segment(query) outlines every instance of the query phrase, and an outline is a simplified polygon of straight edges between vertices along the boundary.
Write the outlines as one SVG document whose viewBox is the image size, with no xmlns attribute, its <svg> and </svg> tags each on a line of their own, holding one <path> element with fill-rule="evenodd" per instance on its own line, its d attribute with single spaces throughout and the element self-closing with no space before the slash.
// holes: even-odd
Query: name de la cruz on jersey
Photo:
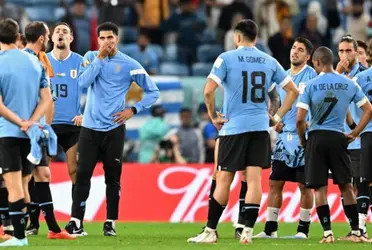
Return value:
<svg viewBox="0 0 372 250">
<path fill-rule="evenodd" d="M 243 62 L 250 63 L 254 63 L 265 64 L 265 61 L 266 59 L 262 57 L 258 57 L 246 56 L 238 56 L 239 63 L 245 63 Z"/>
<path fill-rule="evenodd" d="M 313 85 L 313 87 L 315 91 L 334 90 L 338 90 L 347 91 L 348 89 L 348 84 L 342 83 L 321 83 L 323 84 Z"/>
</svg>

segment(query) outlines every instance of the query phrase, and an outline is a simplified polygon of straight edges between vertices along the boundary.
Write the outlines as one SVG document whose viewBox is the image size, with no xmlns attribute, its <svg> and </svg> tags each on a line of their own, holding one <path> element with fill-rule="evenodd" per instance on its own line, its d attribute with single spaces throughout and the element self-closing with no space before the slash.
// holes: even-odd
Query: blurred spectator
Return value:
<svg viewBox="0 0 372 250">
<path fill-rule="evenodd" d="M 124 26 L 125 18 L 124 12 L 126 7 L 130 6 L 134 6 L 136 0 L 120 0 L 112 1 L 100 0 L 96 0 L 96 4 L 98 11 L 98 23 L 108 22 L 112 22 L 116 24 L 120 27 Z"/>
<path fill-rule="evenodd" d="M 306 24 L 304 28 L 300 30 L 299 36 L 301 36 L 308 39 L 312 44 L 314 48 L 314 50 L 319 47 L 324 45 L 324 40 L 322 36 L 317 27 L 318 27 L 318 17 L 315 15 L 308 15 L 306 19 Z"/>
<path fill-rule="evenodd" d="M 19 25 L 20 27 L 20 31 L 23 32 L 25 27 L 30 21 L 23 7 L 12 3 L 7 2 L 7 0 L 0 0 L 0 19 L 11 18 L 15 20 Z"/>
<path fill-rule="evenodd" d="M 179 138 L 175 135 L 171 135 L 168 139 L 160 141 L 159 145 L 155 148 L 154 156 L 153 157 L 151 161 L 153 163 L 171 163 L 184 164 L 188 162 L 182 157 L 180 150 L 180 147 L 178 139 Z"/>
<path fill-rule="evenodd" d="M 324 15 L 322 13 L 322 9 L 321 5 L 319 1 L 311 1 L 308 6 L 307 15 L 312 15 L 316 16 L 317 20 L 317 29 L 323 38 L 326 34 L 328 25 L 328 22 Z"/>
<path fill-rule="evenodd" d="M 139 24 L 140 28 L 146 30 L 148 33 L 152 43 L 162 44 L 163 40 L 163 33 L 161 29 L 161 23 L 165 21 L 169 18 L 170 13 L 169 8 L 169 4 L 168 0 L 138 0 L 136 7 L 137 13 L 139 20 Z"/>
<path fill-rule="evenodd" d="M 192 2 L 192 0 L 180 0 L 180 13 L 173 14 L 166 22 L 164 22 L 162 27 L 164 31 L 169 32 L 176 32 L 177 34 L 178 55 L 180 61 L 189 65 L 196 61 L 196 51 L 197 47 L 201 44 L 202 34 L 206 26 L 205 22 L 196 15 L 195 11 L 195 7 Z"/>
<path fill-rule="evenodd" d="M 204 141 L 205 147 L 205 163 L 213 163 L 214 161 L 214 154 L 215 144 L 218 133 L 217 129 L 215 127 L 211 121 L 208 114 L 206 105 L 205 104 L 201 104 L 198 109 L 198 113 L 201 119 L 199 126 L 203 134 Z"/>
<path fill-rule="evenodd" d="M 17 40 L 16 44 L 18 48 L 19 49 L 23 49 L 25 48 L 27 43 L 26 38 L 24 34 L 21 34 L 19 39 Z"/>
<path fill-rule="evenodd" d="M 232 21 L 232 25 L 230 29 L 230 30 L 227 31 L 225 35 L 224 44 L 225 51 L 236 49 L 236 46 L 234 42 L 234 38 L 233 33 L 234 35 L 234 29 L 237 23 L 243 19 L 244 19 L 244 15 L 240 13 L 236 13 L 233 17 Z"/>
<path fill-rule="evenodd" d="M 357 40 L 358 48 L 358 59 L 359 63 L 360 63 L 367 68 L 369 67 L 367 61 L 367 44 L 363 41 Z"/>
<path fill-rule="evenodd" d="M 141 31 L 138 38 L 136 45 L 130 48 L 130 49 L 127 53 L 128 55 L 138 61 L 145 69 L 149 74 L 156 74 L 157 69 L 159 61 L 158 57 L 154 51 L 149 46 L 150 43 L 150 39 L 147 33 L 143 31 Z"/>
<path fill-rule="evenodd" d="M 235 0 L 206 0 L 205 2 L 208 7 L 210 7 L 209 26 L 213 28 L 216 28 L 221 14 L 221 9 L 226 6 L 232 3 Z"/>
<path fill-rule="evenodd" d="M 346 14 L 348 14 L 347 23 L 347 32 L 350 33 L 352 37 L 356 40 L 366 41 L 368 39 L 367 28 L 370 19 L 368 15 L 364 13 L 364 7 L 363 9 L 364 1 L 365 0 L 352 0 L 352 5 L 345 9 L 344 9 Z"/>
<path fill-rule="evenodd" d="M 91 49 L 91 22 L 90 18 L 86 15 L 87 13 L 87 5 L 86 0 L 73 0 L 71 8 L 71 12 L 67 11 L 66 15 L 62 19 L 62 21 L 68 23 L 72 27 L 74 39 L 71 45 L 72 50 L 82 55 Z"/>
<path fill-rule="evenodd" d="M 283 17 L 280 24 L 280 31 L 269 39 L 268 44 L 269 47 L 272 53 L 272 56 L 282 65 L 284 69 L 288 69 L 290 66 L 290 60 L 289 56 L 291 48 L 293 44 L 294 40 L 292 36 L 291 27 L 291 19 L 288 17 Z"/>
<path fill-rule="evenodd" d="M 185 108 L 180 109 L 180 116 L 181 126 L 173 132 L 177 138 L 176 142 L 179 142 L 180 151 L 183 158 L 189 163 L 204 163 L 205 157 L 204 146 L 204 142 L 201 130 L 192 126 L 192 113 L 191 109 Z"/>
<path fill-rule="evenodd" d="M 166 134 L 168 132 L 169 128 L 165 121 L 164 122 L 164 117 L 165 111 L 163 107 L 159 105 L 154 105 L 151 109 L 152 118 L 147 121 L 139 130 L 139 136 L 140 144 L 138 161 L 142 163 L 148 163 L 152 160 L 154 150 L 159 143 Z"/>
</svg>

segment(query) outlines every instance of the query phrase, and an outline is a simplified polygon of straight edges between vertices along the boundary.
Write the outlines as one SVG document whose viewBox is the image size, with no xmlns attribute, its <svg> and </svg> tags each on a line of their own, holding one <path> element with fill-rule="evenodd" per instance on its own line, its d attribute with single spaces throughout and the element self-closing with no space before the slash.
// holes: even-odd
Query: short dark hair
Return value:
<svg viewBox="0 0 372 250">
<path fill-rule="evenodd" d="M 311 55 L 313 51 L 313 46 L 311 42 L 307 39 L 303 37 L 298 37 L 295 39 L 295 43 L 296 42 L 303 44 L 305 47 L 308 55 Z"/>
<path fill-rule="evenodd" d="M 368 47 L 366 43 L 364 41 L 358 40 L 357 41 L 358 47 L 361 47 L 367 52 Z"/>
<path fill-rule="evenodd" d="M 235 27 L 234 30 L 235 32 L 239 32 L 250 41 L 254 41 L 256 39 L 258 32 L 258 27 L 256 23 L 253 20 L 249 19 L 244 19 L 240 21 L 239 21 Z"/>
<path fill-rule="evenodd" d="M 184 107 L 180 109 L 180 114 L 187 113 L 192 113 L 192 110 L 189 108 Z"/>
<path fill-rule="evenodd" d="M 9 44 L 16 43 L 19 32 L 19 27 L 18 23 L 14 20 L 9 18 L 3 19 L 5 20 L 0 21 L 0 42 L 5 44 Z"/>
<path fill-rule="evenodd" d="M 118 26 L 114 23 L 110 22 L 105 22 L 101 24 L 97 27 L 97 35 L 99 36 L 101 31 L 111 31 L 117 36 L 118 36 L 119 30 Z"/>
<path fill-rule="evenodd" d="M 45 36 L 47 31 L 46 28 L 46 23 L 41 21 L 35 21 L 28 24 L 25 29 L 25 35 L 28 43 L 35 43 L 39 38 L 41 36 Z"/>
<path fill-rule="evenodd" d="M 357 42 L 356 41 L 351 35 L 346 35 L 342 37 L 340 42 L 339 44 L 343 42 L 352 43 L 355 50 L 357 50 L 358 46 Z"/>
<path fill-rule="evenodd" d="M 27 45 L 27 40 L 25 35 L 23 34 L 21 34 L 20 39 L 24 47 L 25 46 Z"/>
<path fill-rule="evenodd" d="M 54 27 L 54 29 L 58 26 L 63 25 L 68 27 L 70 31 L 71 34 L 73 34 L 73 32 L 72 28 L 68 23 L 64 22 L 57 22 Z"/>
<path fill-rule="evenodd" d="M 333 53 L 328 47 L 322 46 L 315 50 L 313 57 L 313 60 L 318 60 L 324 65 L 333 65 Z"/>
</svg>

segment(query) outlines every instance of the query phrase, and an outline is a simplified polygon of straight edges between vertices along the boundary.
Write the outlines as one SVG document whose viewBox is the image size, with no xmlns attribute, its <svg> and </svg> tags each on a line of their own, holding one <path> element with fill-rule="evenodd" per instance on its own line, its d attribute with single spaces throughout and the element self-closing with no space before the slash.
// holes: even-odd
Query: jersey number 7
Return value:
<svg viewBox="0 0 372 250">
<path fill-rule="evenodd" d="M 250 82 L 252 86 L 251 91 L 251 101 L 254 103 L 261 103 L 265 101 L 265 88 L 266 76 L 264 72 L 260 71 L 255 71 L 250 74 L 251 78 Z M 243 82 L 242 103 L 247 103 L 248 87 L 248 72 L 246 71 L 242 71 Z M 257 78 L 260 78 L 260 83 L 256 82 Z"/>
<path fill-rule="evenodd" d="M 322 115 L 317 124 L 319 125 L 323 124 L 325 120 L 329 115 L 337 103 L 338 101 L 339 100 L 335 97 L 325 97 L 324 99 L 324 103 L 330 103 L 330 104 L 327 109 L 325 113 Z"/>
</svg>

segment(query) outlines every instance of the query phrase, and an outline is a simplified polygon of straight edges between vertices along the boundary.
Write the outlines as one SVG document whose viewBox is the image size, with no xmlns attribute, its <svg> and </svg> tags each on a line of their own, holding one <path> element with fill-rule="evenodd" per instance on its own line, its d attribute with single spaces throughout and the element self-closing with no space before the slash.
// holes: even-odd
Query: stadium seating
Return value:
<svg viewBox="0 0 372 250">
<path fill-rule="evenodd" d="M 211 70 L 213 65 L 212 63 L 196 63 L 192 65 L 192 75 L 195 76 L 200 76 L 207 77 Z"/>
<path fill-rule="evenodd" d="M 160 61 L 161 60 L 162 60 L 164 55 L 164 51 L 162 47 L 162 46 L 155 44 L 151 44 L 150 46 L 149 44 L 149 49 L 151 49 L 156 54 Z"/>
<path fill-rule="evenodd" d="M 25 11 L 31 20 L 36 20 L 48 22 L 56 22 L 55 9 L 54 7 L 45 7 L 41 8 L 36 6 L 31 6 L 33 7 L 27 7 L 26 6 Z"/>
<path fill-rule="evenodd" d="M 202 42 L 204 44 L 215 44 L 217 39 L 216 37 L 216 33 L 215 29 L 209 28 L 210 29 L 206 29 L 203 33 Z"/>
<path fill-rule="evenodd" d="M 128 26 L 125 26 L 123 30 L 122 41 L 123 43 L 128 44 L 136 42 L 138 37 L 138 30 L 132 27 Z"/>
<path fill-rule="evenodd" d="M 212 45 L 206 44 L 198 47 L 197 52 L 197 61 L 200 62 L 212 62 L 225 50 L 219 45 Z"/>
<path fill-rule="evenodd" d="M 177 60 L 177 45 L 175 44 L 170 44 L 165 47 L 165 53 L 163 59 L 163 61 L 168 62 L 176 62 Z"/>
<path fill-rule="evenodd" d="M 179 76 L 185 76 L 189 75 L 189 71 L 187 66 L 183 64 L 172 62 L 165 62 L 160 64 L 160 75 Z"/>
</svg>

